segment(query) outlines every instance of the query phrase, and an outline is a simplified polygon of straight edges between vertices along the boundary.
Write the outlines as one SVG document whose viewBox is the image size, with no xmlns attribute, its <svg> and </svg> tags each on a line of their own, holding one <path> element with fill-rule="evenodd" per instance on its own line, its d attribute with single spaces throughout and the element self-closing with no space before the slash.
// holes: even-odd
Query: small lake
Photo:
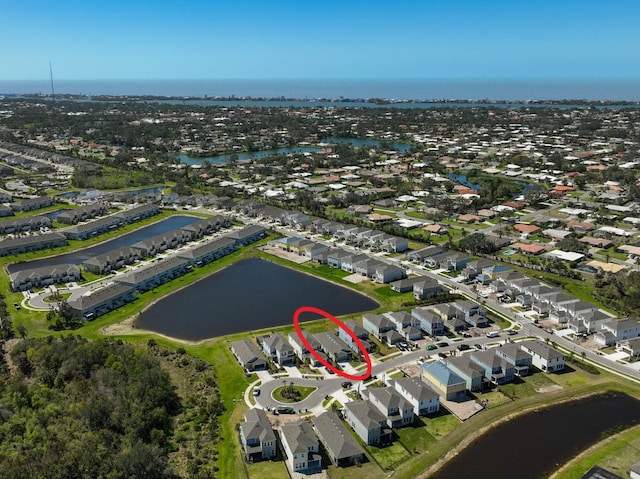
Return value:
<svg viewBox="0 0 640 479">
<path fill-rule="evenodd" d="M 628 428 L 640 422 L 640 401 L 621 393 L 608 393 L 558 405 L 520 416 L 494 428 L 464 449 L 432 477 L 444 479 L 484 478 L 501 479 L 537 479 L 548 476 L 581 452 L 602 439 L 603 432 L 619 427 Z"/>
<path fill-rule="evenodd" d="M 344 138 L 338 137 L 328 137 L 321 140 L 324 143 L 347 144 L 356 147 L 366 147 L 364 146 L 380 148 L 383 142 L 373 139 Z M 411 151 L 412 145 L 408 143 L 398 142 L 388 142 L 390 149 L 402 152 Z"/>
<path fill-rule="evenodd" d="M 363 312 L 378 308 L 379 304 L 368 297 L 331 283 L 262 259 L 250 258 L 238 262 L 190 286 L 164 298 L 142 313 L 137 321 L 139 327 L 155 332 L 177 338 L 189 340 L 199 340 L 252 330 L 292 324 L 295 311 L 302 306 L 315 306 L 335 316 Z"/>
<path fill-rule="evenodd" d="M 89 258 L 123 247 L 130 246 L 139 241 L 146 239 L 155 235 L 165 233 L 174 229 L 191 224 L 202 218 L 182 215 L 174 215 L 164 220 L 119 237 L 100 244 L 71 253 L 60 255 L 55 257 L 13 264 L 8 266 L 9 274 L 33 268 L 45 267 L 68 263 L 78 265 Z"/>
</svg>

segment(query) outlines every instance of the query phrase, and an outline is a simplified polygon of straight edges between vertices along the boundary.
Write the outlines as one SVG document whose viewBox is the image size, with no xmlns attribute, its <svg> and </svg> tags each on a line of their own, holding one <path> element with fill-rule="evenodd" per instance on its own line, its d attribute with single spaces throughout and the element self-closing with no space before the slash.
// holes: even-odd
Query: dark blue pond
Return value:
<svg viewBox="0 0 640 479">
<path fill-rule="evenodd" d="M 9 273 L 13 273 L 29 269 L 68 263 L 79 265 L 85 260 L 103 253 L 126 246 L 130 246 L 137 242 L 155 235 L 167 232 L 180 227 L 185 226 L 201 219 L 197 217 L 180 215 L 176 216 L 172 216 L 164 220 L 95 246 L 71 253 L 49 258 L 13 264 L 8 267 Z"/>
<path fill-rule="evenodd" d="M 378 303 L 363 295 L 306 274 L 260 259 L 253 258 L 240 261 L 159 301 L 140 315 L 136 325 L 142 328 L 173 337 L 189 340 L 199 340 L 241 332 L 292 324 L 295 311 L 302 306 L 315 306 L 337 316 L 368 311 L 379 307 Z"/>
</svg>

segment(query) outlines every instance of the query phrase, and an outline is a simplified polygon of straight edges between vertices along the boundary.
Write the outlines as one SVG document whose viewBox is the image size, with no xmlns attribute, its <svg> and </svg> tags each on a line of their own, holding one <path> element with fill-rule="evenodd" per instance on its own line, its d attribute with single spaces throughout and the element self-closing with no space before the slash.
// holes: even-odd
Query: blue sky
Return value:
<svg viewBox="0 0 640 479">
<path fill-rule="evenodd" d="M 458 1 L 454 0 L 340 0 L 268 0 L 149 1 L 145 0 L 57 0 L 0 0 L 0 80 L 38 80 L 48 77 L 48 64 L 52 62 L 56 79 L 76 79 L 379 78 L 640 78 L 640 0 L 595 1 L 589 0 L 489 0 Z"/>
</svg>

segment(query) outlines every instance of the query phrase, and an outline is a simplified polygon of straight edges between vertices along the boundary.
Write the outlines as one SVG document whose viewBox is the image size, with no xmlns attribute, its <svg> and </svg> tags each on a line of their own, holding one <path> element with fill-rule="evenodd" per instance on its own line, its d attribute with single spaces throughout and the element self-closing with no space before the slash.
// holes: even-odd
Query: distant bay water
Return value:
<svg viewBox="0 0 640 479">
<path fill-rule="evenodd" d="M 389 100 L 479 100 L 532 101 L 549 100 L 640 101 L 640 79 L 549 80 L 508 80 L 504 79 L 488 80 L 435 79 L 415 80 L 402 79 L 398 80 L 310 80 L 273 80 L 103 80 L 54 80 L 55 94 L 152 96 L 213 98 L 218 97 L 286 98 L 291 99 L 368 99 L 377 98 Z M 47 95 L 52 91 L 49 78 L 38 81 L 14 81 L 0 80 L 0 95 L 40 94 Z"/>
</svg>

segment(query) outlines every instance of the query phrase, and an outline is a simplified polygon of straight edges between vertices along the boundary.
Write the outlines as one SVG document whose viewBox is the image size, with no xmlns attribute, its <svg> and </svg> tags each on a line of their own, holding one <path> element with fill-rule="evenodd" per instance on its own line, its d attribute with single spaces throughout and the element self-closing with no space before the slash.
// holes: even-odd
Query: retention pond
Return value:
<svg viewBox="0 0 640 479">
<path fill-rule="evenodd" d="M 601 440 L 609 432 L 630 427 L 640 422 L 640 401 L 621 393 L 607 393 L 561 404 L 529 413 L 497 426 L 476 440 L 431 477 L 443 479 L 485 478 L 500 479 L 537 479 L 548 476 L 582 451 Z"/>
<path fill-rule="evenodd" d="M 177 338 L 189 340 L 198 340 L 247 331 L 292 324 L 294 312 L 301 306 L 312 306 L 323 309 L 333 315 L 337 316 L 368 311 L 379 307 L 378 303 L 365 296 L 345 288 L 262 259 L 253 258 L 240 261 L 212 275 L 160 300 L 141 314 L 137 321 L 139 327 L 155 332 Z"/>
</svg>

